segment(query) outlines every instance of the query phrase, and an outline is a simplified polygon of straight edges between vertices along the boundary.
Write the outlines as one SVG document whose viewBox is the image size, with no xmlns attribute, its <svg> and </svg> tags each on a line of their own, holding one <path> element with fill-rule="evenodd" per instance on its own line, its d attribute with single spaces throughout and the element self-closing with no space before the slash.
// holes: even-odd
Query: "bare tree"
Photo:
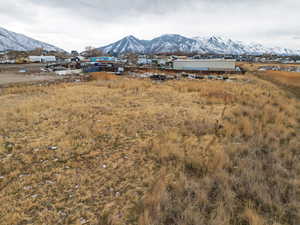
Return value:
<svg viewBox="0 0 300 225">
<path fill-rule="evenodd" d="M 5 60 L 5 55 L 4 54 L 0 54 L 0 62 Z"/>
<path fill-rule="evenodd" d="M 132 63 L 136 64 L 138 60 L 138 54 L 134 53 L 128 53 L 127 56 L 128 61 Z"/>
<path fill-rule="evenodd" d="M 20 56 L 20 52 L 19 51 L 15 51 L 13 50 L 11 51 L 10 51 L 7 53 L 8 59 L 13 60 Z"/>
<path fill-rule="evenodd" d="M 103 54 L 100 50 L 90 46 L 89 46 L 85 48 L 85 52 L 87 57 L 98 57 L 103 55 Z"/>
<path fill-rule="evenodd" d="M 39 56 L 43 54 L 44 50 L 43 48 L 37 48 L 29 52 L 32 56 L 33 55 Z"/>
<path fill-rule="evenodd" d="M 79 56 L 79 54 L 76 50 L 72 50 L 71 53 L 72 56 Z"/>
</svg>

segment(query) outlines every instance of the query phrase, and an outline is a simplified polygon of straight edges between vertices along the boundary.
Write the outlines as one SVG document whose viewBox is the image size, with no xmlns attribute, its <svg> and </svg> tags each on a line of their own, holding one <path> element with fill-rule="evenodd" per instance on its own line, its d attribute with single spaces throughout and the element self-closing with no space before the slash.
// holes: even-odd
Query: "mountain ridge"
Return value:
<svg viewBox="0 0 300 225">
<path fill-rule="evenodd" d="M 240 41 L 236 41 L 229 38 L 225 38 L 217 36 L 194 37 L 190 38 L 177 34 L 165 34 L 150 40 L 141 40 L 132 35 L 127 36 L 120 40 L 111 44 L 97 48 L 105 53 L 120 54 L 132 52 L 133 53 L 152 54 L 176 52 L 182 52 L 189 53 L 196 52 L 200 54 L 208 53 L 215 54 L 224 54 L 241 55 L 245 54 L 252 55 L 272 54 L 277 55 L 300 55 L 300 50 L 295 50 L 279 47 L 266 47 L 258 43 L 247 44 Z"/>
<path fill-rule="evenodd" d="M 10 50 L 19 51 L 28 51 L 33 50 L 37 48 L 42 48 L 47 51 L 55 51 L 64 52 L 66 51 L 62 49 L 50 44 L 34 39 L 22 34 L 7 30 L 7 29 L 0 27 L 0 51 L 6 51 Z"/>
</svg>

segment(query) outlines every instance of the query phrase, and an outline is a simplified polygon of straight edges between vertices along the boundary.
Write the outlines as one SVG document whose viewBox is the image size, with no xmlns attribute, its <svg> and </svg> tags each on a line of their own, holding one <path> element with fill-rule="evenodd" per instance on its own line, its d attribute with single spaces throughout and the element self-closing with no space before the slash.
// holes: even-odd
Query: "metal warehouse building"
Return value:
<svg viewBox="0 0 300 225">
<path fill-rule="evenodd" d="M 225 59 L 200 59 L 198 60 L 192 59 L 188 60 L 177 60 L 173 61 L 173 69 L 178 70 L 182 70 L 201 71 L 234 71 L 235 69 L 235 62 L 237 61 L 230 59 L 231 60 Z"/>
</svg>

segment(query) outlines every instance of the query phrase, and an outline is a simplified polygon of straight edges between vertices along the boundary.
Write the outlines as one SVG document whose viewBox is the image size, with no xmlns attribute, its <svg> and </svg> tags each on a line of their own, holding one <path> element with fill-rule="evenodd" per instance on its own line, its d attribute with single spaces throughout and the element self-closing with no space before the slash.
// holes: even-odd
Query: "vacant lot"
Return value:
<svg viewBox="0 0 300 225">
<path fill-rule="evenodd" d="M 8 85 L 20 83 L 36 82 L 41 81 L 49 81 L 59 79 L 61 79 L 61 77 L 50 75 L 43 75 L 25 74 L 21 74 L 10 72 L 11 73 L 4 72 L 0 73 L 0 86 L 3 85 Z"/>
<path fill-rule="evenodd" d="M 44 65 L 43 64 L 37 63 L 33 63 L 31 64 L 0 64 L 0 72 L 4 72 L 11 71 L 17 72 L 20 69 L 26 69 L 30 72 L 38 72 L 40 71 L 40 67 Z"/>
<path fill-rule="evenodd" d="M 50 81 L 62 79 L 62 77 L 57 76 L 53 74 L 47 73 L 41 73 L 40 68 L 44 65 L 40 64 L 19 64 L 21 65 L 13 64 L 0 64 L 0 86 L 5 86 L 14 84 L 27 83 L 34 83 L 44 81 Z M 25 74 L 18 71 L 25 69 L 26 70 Z"/>
<path fill-rule="evenodd" d="M 116 78 L 111 76 L 95 77 L 96 81 L 80 84 L 61 84 L 48 87 L 29 86 L 3 89 L 0 99 L 0 224 L 86 224 L 197 225 L 201 224 L 216 225 L 297 225 L 300 220 L 300 161 L 299 102 L 268 82 L 257 78 L 241 77 L 235 82 L 211 81 L 171 81 L 163 83 L 154 83 L 149 80 L 138 80 L 126 78 Z"/>
</svg>

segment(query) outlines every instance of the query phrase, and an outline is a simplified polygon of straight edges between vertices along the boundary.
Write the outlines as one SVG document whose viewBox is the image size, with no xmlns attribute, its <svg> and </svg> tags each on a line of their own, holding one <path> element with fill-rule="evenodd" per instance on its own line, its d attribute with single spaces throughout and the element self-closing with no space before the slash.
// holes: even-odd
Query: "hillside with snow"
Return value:
<svg viewBox="0 0 300 225">
<path fill-rule="evenodd" d="M 150 40 L 140 40 L 133 36 L 128 36 L 116 42 L 106 46 L 98 48 L 105 53 L 116 54 L 120 54 L 132 52 L 133 53 L 155 54 L 159 53 L 182 52 L 188 53 L 195 52 L 201 54 L 205 53 L 218 54 L 227 54 L 240 55 L 244 54 L 253 55 L 272 54 L 277 55 L 300 55 L 300 50 L 295 50 L 284 48 L 279 47 L 269 48 L 262 45 L 258 43 L 254 43 L 248 44 L 242 42 L 215 36 L 207 37 L 200 37 L 188 38 L 180 35 L 174 34 L 167 35 L 163 35 L 157 38 Z"/>
<path fill-rule="evenodd" d="M 14 50 L 17 51 L 28 51 L 33 50 L 37 48 L 42 48 L 47 51 L 58 51 L 60 52 L 65 51 L 64 50 L 49 44 L 33 39 L 22 34 L 19 34 L 5 29 L 0 27 L 0 51 Z"/>
</svg>

